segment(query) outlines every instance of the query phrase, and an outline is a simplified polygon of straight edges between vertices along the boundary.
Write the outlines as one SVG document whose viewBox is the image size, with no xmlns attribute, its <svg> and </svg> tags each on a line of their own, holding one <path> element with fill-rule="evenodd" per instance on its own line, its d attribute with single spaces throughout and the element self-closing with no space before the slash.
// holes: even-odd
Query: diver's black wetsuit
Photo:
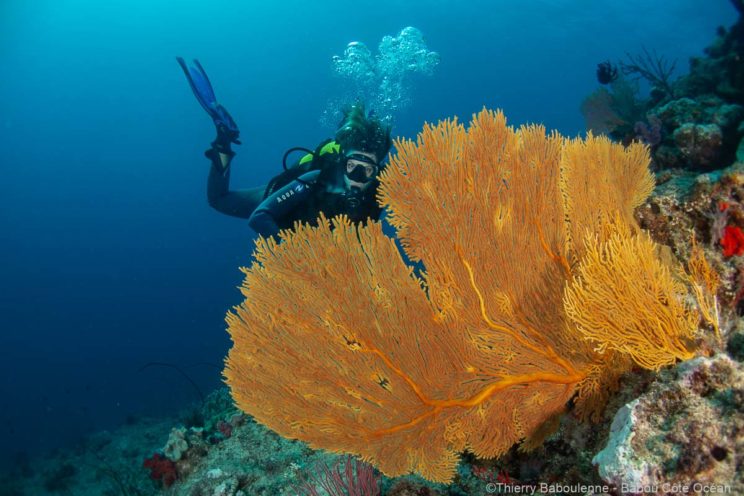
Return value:
<svg viewBox="0 0 744 496">
<path fill-rule="evenodd" d="M 235 153 L 224 154 L 212 149 L 205 154 L 212 161 L 208 181 L 207 193 L 209 205 L 221 212 L 232 216 L 249 219 L 249 225 L 259 234 L 267 237 L 275 235 L 282 229 L 292 228 L 295 221 L 315 223 L 321 211 L 328 218 L 341 214 L 346 214 L 352 222 L 364 222 L 368 218 L 378 220 L 382 212 L 375 198 L 378 184 L 376 180 L 365 191 L 346 191 L 340 169 L 328 172 L 316 170 L 308 172 L 264 198 L 265 186 L 243 190 L 233 191 L 229 190 L 230 162 Z"/>
</svg>

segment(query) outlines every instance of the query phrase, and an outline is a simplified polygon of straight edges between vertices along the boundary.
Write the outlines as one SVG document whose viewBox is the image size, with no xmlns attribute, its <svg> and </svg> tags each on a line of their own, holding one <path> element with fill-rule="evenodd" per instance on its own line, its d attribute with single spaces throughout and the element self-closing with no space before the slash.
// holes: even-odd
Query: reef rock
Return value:
<svg viewBox="0 0 744 496">
<path fill-rule="evenodd" d="M 666 137 L 653 156 L 658 168 L 680 168 L 700 170 L 710 170 L 719 168 L 733 161 L 741 134 L 739 125 L 744 117 L 744 109 L 741 105 L 727 103 L 714 95 L 695 99 L 687 98 L 680 98 L 673 100 L 650 112 L 650 116 L 664 124 L 662 135 Z"/>
<path fill-rule="evenodd" d="M 181 428 L 173 428 L 168 439 L 163 451 L 166 457 L 170 460 L 175 462 L 180 460 L 185 452 L 190 448 L 185 436 L 185 429 Z"/>
<path fill-rule="evenodd" d="M 688 163 L 693 164 L 697 167 L 709 167 L 717 161 L 722 141 L 722 133 L 720 128 L 714 124 L 706 124 L 706 125 L 686 123 L 675 130 L 672 136 L 680 152 L 681 158 Z"/>
<path fill-rule="evenodd" d="M 744 474 L 737 470 L 738 454 L 744 446 L 744 366 L 722 354 L 712 358 L 700 357 L 684 363 L 666 372 L 645 394 L 621 408 L 616 415 L 606 447 L 592 459 L 603 480 L 615 486 L 621 494 L 628 494 L 651 491 L 655 494 L 672 494 L 682 492 L 726 492 L 732 494 L 744 494 Z"/>
</svg>

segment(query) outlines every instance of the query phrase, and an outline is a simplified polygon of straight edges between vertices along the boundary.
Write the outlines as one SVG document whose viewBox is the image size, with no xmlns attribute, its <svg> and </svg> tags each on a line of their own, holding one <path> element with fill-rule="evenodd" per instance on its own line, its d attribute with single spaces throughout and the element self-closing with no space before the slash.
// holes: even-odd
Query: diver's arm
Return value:
<svg viewBox="0 0 744 496">
<path fill-rule="evenodd" d="M 321 171 L 315 170 L 305 174 L 281 188 L 266 198 L 255 210 L 249 219 L 249 226 L 259 234 L 265 237 L 276 235 L 279 231 L 278 219 L 284 217 L 307 201 L 312 193 L 313 189 L 317 185 L 316 181 Z"/>
<path fill-rule="evenodd" d="M 230 163 L 235 154 L 230 147 L 230 142 L 222 140 L 218 131 L 218 138 L 212 143 L 212 147 L 204 155 L 211 160 L 211 165 L 207 185 L 207 197 L 209 205 L 218 211 L 231 216 L 247 219 L 262 201 L 266 186 L 247 189 L 230 191 L 229 187 L 230 173 Z"/>
</svg>

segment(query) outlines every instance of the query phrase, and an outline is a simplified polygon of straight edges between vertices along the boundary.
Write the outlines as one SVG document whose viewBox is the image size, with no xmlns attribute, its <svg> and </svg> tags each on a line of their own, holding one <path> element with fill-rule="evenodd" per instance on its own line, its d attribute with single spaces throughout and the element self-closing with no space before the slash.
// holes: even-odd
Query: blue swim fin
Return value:
<svg viewBox="0 0 744 496">
<path fill-rule="evenodd" d="M 222 133 L 233 143 L 240 144 L 238 126 L 225 108 L 217 102 L 213 88 L 206 73 L 198 60 L 194 60 L 194 65 L 190 68 L 181 56 L 176 58 L 183 71 L 195 96 L 200 104 L 212 119 L 218 130 L 218 133 Z"/>
</svg>

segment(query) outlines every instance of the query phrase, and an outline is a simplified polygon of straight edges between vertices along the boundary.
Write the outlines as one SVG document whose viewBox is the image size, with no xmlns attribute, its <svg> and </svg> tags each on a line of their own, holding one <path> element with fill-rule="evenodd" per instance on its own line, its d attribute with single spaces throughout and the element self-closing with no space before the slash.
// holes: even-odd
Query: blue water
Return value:
<svg viewBox="0 0 744 496">
<path fill-rule="evenodd" d="M 306 2 L 112 0 L 3 0 L 0 6 L 0 406 L 0 457 L 5 463 L 18 451 L 34 453 L 69 445 L 90 431 L 114 427 L 130 415 L 165 415 L 199 398 L 193 386 L 168 367 L 140 368 L 150 362 L 176 363 L 205 393 L 220 384 L 221 362 L 229 345 L 223 320 L 226 310 L 240 301 L 238 266 L 250 264 L 253 233 L 244 222 L 210 210 L 204 194 L 208 164 L 201 154 L 215 135 L 211 123 L 194 100 L 174 57 L 199 58 L 209 73 L 219 98 L 241 126 L 243 141 L 233 166 L 233 187 L 262 185 L 278 171 L 283 151 L 291 146 L 313 147 L 334 131 L 321 121 L 329 103 L 344 93 L 344 81 L 334 76 L 332 56 L 342 55 L 349 41 L 363 41 L 373 52 L 381 38 L 413 25 L 441 60 L 431 76 L 414 76 L 410 105 L 394 115 L 396 135 L 413 137 L 424 122 L 455 115 L 465 119 L 484 106 L 503 109 L 511 123 L 541 122 L 570 136 L 585 131 L 579 102 L 598 86 L 594 74 L 597 62 L 621 59 L 645 46 L 677 62 L 677 73 L 687 72 L 687 60 L 713 41 L 717 25 L 732 25 L 736 14 L 728 0 L 640 1 L 538 0 Z"/>
</svg>

